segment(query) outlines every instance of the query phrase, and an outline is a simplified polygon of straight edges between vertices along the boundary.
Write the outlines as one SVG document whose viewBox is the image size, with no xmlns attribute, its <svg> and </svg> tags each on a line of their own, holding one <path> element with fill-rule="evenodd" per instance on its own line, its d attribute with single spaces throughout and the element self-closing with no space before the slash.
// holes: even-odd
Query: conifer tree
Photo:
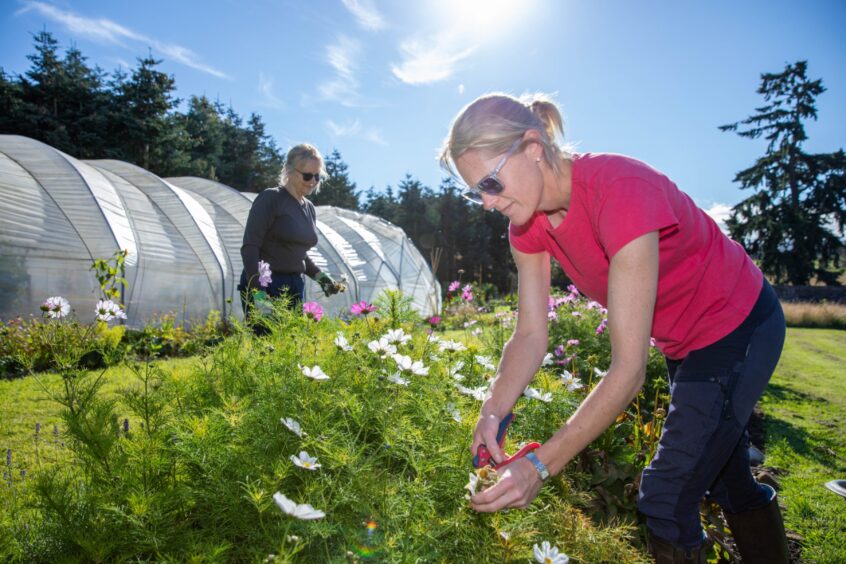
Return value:
<svg viewBox="0 0 846 564">
<path fill-rule="evenodd" d="M 309 198 L 317 205 L 330 205 L 351 210 L 359 210 L 359 195 L 356 191 L 356 184 L 349 179 L 348 166 L 343 160 L 339 151 L 335 148 L 325 159 L 325 167 L 327 171 L 327 178 L 321 182 L 320 191 Z"/>
<path fill-rule="evenodd" d="M 779 283 L 802 285 L 814 280 L 828 284 L 836 284 L 838 276 L 844 271 L 840 267 L 840 253 L 844 250 L 843 236 L 846 223 L 846 156 L 842 150 L 825 154 L 808 154 L 801 147 L 807 139 L 804 123 L 809 119 L 817 120 L 816 97 L 825 91 L 821 79 L 811 81 L 807 76 L 807 61 L 800 61 L 794 64 L 788 64 L 782 72 L 762 74 L 758 93 L 763 95 L 766 105 L 756 108 L 756 113 L 742 121 L 720 126 L 721 131 L 733 131 L 744 137 L 755 139 L 763 136 L 768 142 L 766 154 L 758 159 L 752 166 L 737 173 L 735 180 L 742 189 L 752 189 L 755 193 L 735 206 L 727 224 L 731 236 L 743 244 L 752 257 L 757 260 L 763 272 Z"/>
</svg>

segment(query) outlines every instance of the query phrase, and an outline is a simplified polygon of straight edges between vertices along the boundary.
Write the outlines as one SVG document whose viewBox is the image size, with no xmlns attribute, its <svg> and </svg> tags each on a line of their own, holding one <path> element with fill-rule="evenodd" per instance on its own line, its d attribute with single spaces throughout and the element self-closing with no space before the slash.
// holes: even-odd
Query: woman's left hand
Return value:
<svg viewBox="0 0 846 564">
<path fill-rule="evenodd" d="M 473 509 L 480 512 L 494 512 L 502 509 L 527 507 L 537 495 L 543 483 L 532 463 L 524 458 L 521 458 L 505 466 L 498 471 L 500 478 L 495 485 L 471 497 L 470 502 Z"/>
</svg>

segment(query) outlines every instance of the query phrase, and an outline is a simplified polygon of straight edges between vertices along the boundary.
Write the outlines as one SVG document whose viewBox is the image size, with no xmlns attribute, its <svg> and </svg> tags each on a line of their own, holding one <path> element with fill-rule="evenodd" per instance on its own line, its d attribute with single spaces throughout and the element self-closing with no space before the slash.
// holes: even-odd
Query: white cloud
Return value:
<svg viewBox="0 0 846 564">
<path fill-rule="evenodd" d="M 462 96 L 465 90 L 464 84 L 459 84 L 458 87 L 458 94 Z"/>
<path fill-rule="evenodd" d="M 286 107 L 285 102 L 273 93 L 273 81 L 265 76 L 263 72 L 259 72 L 259 90 L 262 96 L 262 102 L 265 106 L 278 109 L 282 109 Z"/>
<path fill-rule="evenodd" d="M 364 129 L 361 124 L 360 120 L 356 119 L 345 124 L 339 124 L 329 118 L 326 122 L 327 129 L 332 137 L 348 137 L 359 138 L 376 144 L 385 146 L 387 143 L 382 136 L 381 132 L 375 128 Z"/>
<path fill-rule="evenodd" d="M 351 12 L 358 22 L 363 28 L 372 31 L 379 31 L 385 27 L 385 22 L 383 16 L 376 8 L 372 0 L 341 0 L 345 7 Z"/>
<path fill-rule="evenodd" d="M 448 79 L 455 71 L 458 63 L 470 56 L 478 47 L 477 45 L 467 45 L 460 41 L 454 39 L 455 34 L 441 34 L 432 39 L 411 39 L 400 43 L 400 49 L 403 55 L 402 63 L 391 67 L 393 74 L 403 82 L 413 85 L 432 83 Z"/>
<path fill-rule="evenodd" d="M 92 19 L 62 10 L 52 5 L 36 1 L 25 2 L 24 7 L 17 11 L 16 15 L 34 11 L 47 18 L 67 28 L 71 33 L 85 37 L 97 42 L 104 42 L 126 47 L 126 41 L 145 44 L 159 53 L 193 69 L 221 78 L 231 78 L 223 72 L 202 62 L 197 54 L 185 47 L 175 44 L 163 42 L 134 31 L 108 19 L 102 18 Z"/>
<path fill-rule="evenodd" d="M 731 214 L 733 207 L 722 203 L 717 203 L 712 205 L 707 209 L 704 210 L 717 224 L 723 233 L 728 233 L 725 221 Z"/>
<path fill-rule="evenodd" d="M 330 134 L 336 137 L 342 137 L 355 135 L 359 133 L 361 129 L 360 121 L 357 119 L 345 125 L 340 125 L 330 119 L 326 123 L 330 133 Z"/>
<path fill-rule="evenodd" d="M 326 60 L 335 72 L 335 76 L 327 80 L 318 86 L 318 91 L 322 99 L 337 102 L 345 106 L 355 106 L 359 104 L 359 84 L 355 74 L 361 53 L 361 45 L 357 40 L 341 35 L 336 42 L 326 47 Z"/>
<path fill-rule="evenodd" d="M 365 133 L 364 138 L 367 140 L 380 145 L 386 146 L 387 143 L 382 136 L 381 132 L 376 129 L 370 129 Z"/>
</svg>

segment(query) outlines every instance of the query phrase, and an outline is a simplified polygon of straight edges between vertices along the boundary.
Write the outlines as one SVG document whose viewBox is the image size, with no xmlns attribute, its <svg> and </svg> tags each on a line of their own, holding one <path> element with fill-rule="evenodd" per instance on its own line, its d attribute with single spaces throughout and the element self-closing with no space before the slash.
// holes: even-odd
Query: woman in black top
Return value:
<svg viewBox="0 0 846 564">
<path fill-rule="evenodd" d="M 315 206 L 306 198 L 318 189 L 320 181 L 326 174 L 323 158 L 317 149 L 309 144 L 299 144 L 288 151 L 280 177 L 280 186 L 264 190 L 256 198 L 248 215 L 241 252 L 244 267 L 239 284 L 245 315 L 252 300 L 254 290 L 263 290 L 271 297 L 278 297 L 287 293 L 292 309 L 304 300 L 304 274 L 317 281 L 327 296 L 337 292 L 337 285 L 329 275 L 321 271 L 307 255 L 307 251 L 318 243 Z M 271 271 L 271 282 L 265 287 L 260 286 L 259 261 L 267 262 Z"/>
</svg>

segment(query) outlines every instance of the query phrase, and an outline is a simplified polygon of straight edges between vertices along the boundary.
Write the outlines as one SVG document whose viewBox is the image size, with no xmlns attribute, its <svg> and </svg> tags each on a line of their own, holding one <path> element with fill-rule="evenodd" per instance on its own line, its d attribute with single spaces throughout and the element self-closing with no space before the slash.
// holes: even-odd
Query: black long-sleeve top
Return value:
<svg viewBox="0 0 846 564">
<path fill-rule="evenodd" d="M 282 187 L 267 188 L 257 196 L 251 207 L 246 224 L 241 254 L 248 282 L 252 287 L 257 285 L 259 260 L 263 260 L 270 264 L 271 271 L 286 273 L 303 273 L 313 278 L 321 271 L 305 253 L 318 243 L 315 206 L 307 198 L 301 203 Z"/>
</svg>

